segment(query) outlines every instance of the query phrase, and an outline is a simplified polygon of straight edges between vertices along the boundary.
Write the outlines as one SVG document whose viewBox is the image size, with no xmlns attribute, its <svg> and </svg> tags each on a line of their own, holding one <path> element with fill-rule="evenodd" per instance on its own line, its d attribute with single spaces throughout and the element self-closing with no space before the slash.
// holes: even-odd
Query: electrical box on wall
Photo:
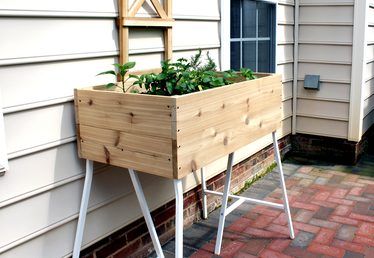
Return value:
<svg viewBox="0 0 374 258">
<path fill-rule="evenodd" d="M 318 75 L 305 75 L 304 82 L 304 87 L 305 89 L 314 90 L 319 90 L 320 88 L 320 76 Z"/>
</svg>

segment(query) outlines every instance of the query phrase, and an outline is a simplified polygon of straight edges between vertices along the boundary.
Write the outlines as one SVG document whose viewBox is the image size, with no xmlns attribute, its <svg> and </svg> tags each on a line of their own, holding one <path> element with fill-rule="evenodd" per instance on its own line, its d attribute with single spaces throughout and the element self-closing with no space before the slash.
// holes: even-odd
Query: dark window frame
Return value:
<svg viewBox="0 0 374 258">
<path fill-rule="evenodd" d="M 268 1 L 256 0 L 230 0 L 233 1 L 240 1 L 240 23 L 239 28 L 240 34 L 239 38 L 232 38 L 230 34 L 230 46 L 234 42 L 239 42 L 240 62 L 240 67 L 243 67 L 243 42 L 255 42 L 256 53 L 255 60 L 256 66 L 253 70 L 258 73 L 259 60 L 258 50 L 259 48 L 259 42 L 263 42 L 268 41 L 270 44 L 270 54 L 269 59 L 270 66 L 268 71 L 259 71 L 260 72 L 267 72 L 274 73 L 276 70 L 276 30 L 277 26 L 276 19 L 276 12 L 277 4 L 273 2 Z M 243 36 L 243 1 L 251 1 L 256 3 L 261 3 L 269 5 L 270 16 L 269 29 L 269 37 L 259 37 L 258 34 L 259 28 L 258 9 L 256 4 L 256 24 L 255 29 L 256 27 L 255 37 L 245 38 Z M 233 62 L 230 62 L 230 67 L 233 68 L 232 66 Z M 232 60 L 232 53 L 230 53 L 230 57 Z M 231 15 L 234 13 L 231 9 Z"/>
</svg>

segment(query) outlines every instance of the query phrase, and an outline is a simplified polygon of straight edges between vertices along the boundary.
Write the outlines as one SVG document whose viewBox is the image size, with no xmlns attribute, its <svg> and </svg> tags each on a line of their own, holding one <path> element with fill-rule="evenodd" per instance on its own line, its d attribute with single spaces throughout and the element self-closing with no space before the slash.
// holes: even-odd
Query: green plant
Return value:
<svg viewBox="0 0 374 258">
<path fill-rule="evenodd" d="M 132 61 L 122 65 L 118 64 L 113 65 L 118 68 L 118 72 L 112 70 L 100 73 L 99 75 L 106 74 L 111 74 L 121 79 L 122 85 L 121 87 L 114 83 L 107 83 L 106 88 L 119 87 L 125 94 L 131 87 L 125 90 L 125 83 L 128 79 L 133 78 L 136 80 L 132 83 L 143 89 L 145 94 L 160 95 L 164 95 L 168 96 L 175 95 L 181 95 L 231 84 L 235 82 L 235 78 L 250 80 L 256 78 L 252 70 L 246 68 L 242 68 L 239 73 L 232 70 L 221 72 L 216 71 L 217 66 L 207 51 L 205 62 L 202 61 L 202 51 L 200 50 L 188 60 L 184 58 L 180 58 L 176 62 L 172 62 L 169 60 L 161 62 L 161 72 L 158 74 L 153 73 L 145 74 L 139 76 L 130 74 L 125 80 L 125 78 L 129 69 L 133 68 L 136 64 Z M 130 92 L 138 92 L 133 90 Z"/>
<path fill-rule="evenodd" d="M 240 70 L 240 74 L 248 80 L 256 79 L 257 78 L 254 74 L 254 73 L 251 69 L 245 68 L 241 68 Z"/>
<path fill-rule="evenodd" d="M 119 88 L 125 93 L 132 87 L 125 89 L 125 84 L 129 78 L 132 78 L 133 76 L 126 77 L 127 74 L 129 69 L 133 68 L 135 66 L 135 62 L 128 62 L 122 65 L 117 63 L 113 64 L 117 69 L 119 71 L 117 72 L 114 70 L 110 70 L 103 72 L 102 72 L 97 75 L 113 75 L 117 78 L 120 78 L 121 87 L 116 83 L 110 83 L 106 84 L 106 88 L 118 87 Z"/>
</svg>

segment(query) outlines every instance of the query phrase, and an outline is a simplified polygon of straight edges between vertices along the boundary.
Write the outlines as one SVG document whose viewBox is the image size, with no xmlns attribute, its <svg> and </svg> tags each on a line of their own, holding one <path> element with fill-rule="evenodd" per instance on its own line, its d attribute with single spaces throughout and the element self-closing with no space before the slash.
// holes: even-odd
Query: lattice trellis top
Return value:
<svg viewBox="0 0 374 258">
<path fill-rule="evenodd" d="M 174 22 L 174 19 L 172 19 L 172 0 L 164 0 L 164 4 L 162 5 L 159 0 L 135 0 L 130 7 L 127 0 L 120 0 L 119 5 L 119 22 L 120 28 L 119 32 L 120 40 L 120 62 L 124 63 L 128 61 L 129 49 L 129 27 L 157 27 L 164 28 L 164 46 L 165 52 L 164 59 L 172 59 L 172 26 Z M 159 17 L 135 17 L 139 10 L 146 1 L 153 6 L 156 12 Z"/>
<path fill-rule="evenodd" d="M 160 18 L 135 17 L 141 7 L 147 0 L 135 0 L 132 5 L 128 9 L 128 4 L 122 11 L 123 26 L 136 26 L 167 27 L 171 27 L 174 21 L 171 16 L 172 16 L 171 11 L 171 0 L 165 0 L 164 6 L 157 0 L 149 0 L 149 2 L 154 8 L 159 17 Z M 127 0 L 122 0 L 125 1 Z"/>
</svg>

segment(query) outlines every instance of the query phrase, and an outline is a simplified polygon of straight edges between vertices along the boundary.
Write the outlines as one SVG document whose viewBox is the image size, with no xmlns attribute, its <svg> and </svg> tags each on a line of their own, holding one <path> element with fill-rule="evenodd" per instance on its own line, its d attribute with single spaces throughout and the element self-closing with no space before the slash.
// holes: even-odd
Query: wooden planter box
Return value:
<svg viewBox="0 0 374 258">
<path fill-rule="evenodd" d="M 281 76 L 272 74 L 258 74 L 258 79 L 236 83 L 222 87 L 180 96 L 158 96 L 142 94 L 124 94 L 120 92 L 101 90 L 96 87 L 84 88 L 75 90 L 75 101 L 79 156 L 83 158 L 126 168 L 132 168 L 136 170 L 169 178 L 179 179 L 196 170 L 276 130 L 280 126 L 281 116 Z"/>
</svg>

